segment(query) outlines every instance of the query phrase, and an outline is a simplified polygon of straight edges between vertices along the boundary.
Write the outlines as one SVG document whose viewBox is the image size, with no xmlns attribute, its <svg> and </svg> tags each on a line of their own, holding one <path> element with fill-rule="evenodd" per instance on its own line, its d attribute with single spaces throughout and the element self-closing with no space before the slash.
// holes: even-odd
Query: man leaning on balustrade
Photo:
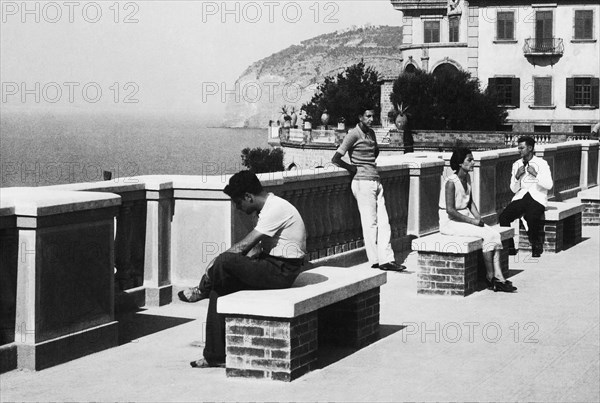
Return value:
<svg viewBox="0 0 600 403">
<path fill-rule="evenodd" d="M 544 234 L 543 230 L 545 209 L 547 205 L 547 193 L 554 186 L 548 162 L 534 155 L 535 140 L 529 136 L 522 136 L 517 140 L 518 148 L 521 158 L 513 163 L 510 184 L 510 188 L 515 194 L 511 202 L 499 216 L 499 222 L 501 226 L 510 226 L 513 221 L 523 216 L 528 227 L 527 233 L 532 249 L 532 257 L 539 257 L 543 251 Z M 517 252 L 512 238 L 506 241 L 505 247 L 509 247 L 509 253 L 514 256 Z"/>
<path fill-rule="evenodd" d="M 373 268 L 394 271 L 402 271 L 406 267 L 396 264 L 394 254 L 391 245 L 391 229 L 385 203 L 384 192 L 379 175 L 377 171 L 376 161 L 379 151 L 375 133 L 371 128 L 374 116 L 374 110 L 372 106 L 363 106 L 358 117 L 360 121 L 355 128 L 350 129 L 331 160 L 334 164 L 347 170 L 353 175 L 351 188 L 359 209 L 365 247 L 368 259 Z M 347 151 L 349 155 L 351 164 L 341 160 Z"/>
</svg>

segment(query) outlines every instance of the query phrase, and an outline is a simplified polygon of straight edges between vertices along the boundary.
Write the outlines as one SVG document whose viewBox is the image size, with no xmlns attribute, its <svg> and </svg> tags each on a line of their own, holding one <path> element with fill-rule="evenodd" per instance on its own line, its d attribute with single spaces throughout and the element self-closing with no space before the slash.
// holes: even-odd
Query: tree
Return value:
<svg viewBox="0 0 600 403">
<path fill-rule="evenodd" d="M 336 76 L 327 76 L 317 89 L 310 102 L 304 104 L 301 108 L 311 119 L 313 126 L 321 124 L 320 117 L 326 109 L 330 117 L 330 122 L 335 124 L 343 117 L 348 125 L 352 126 L 358 123 L 358 116 L 363 105 L 375 108 L 375 124 L 379 124 L 381 83 L 378 72 L 371 67 L 366 67 L 362 59 L 360 62 L 348 67 Z"/>
<path fill-rule="evenodd" d="M 411 128 L 425 130 L 429 129 L 470 130 L 497 130 L 499 125 L 503 124 L 507 115 L 505 110 L 497 106 L 496 95 L 489 89 L 481 92 L 478 79 L 471 77 L 467 71 L 444 71 L 433 73 L 427 73 L 421 70 L 417 70 L 413 73 L 404 73 L 399 76 L 394 83 L 390 99 L 397 108 L 401 104 L 408 107 L 408 112 Z"/>
<path fill-rule="evenodd" d="M 284 171 L 283 160 L 283 150 L 280 148 L 267 149 L 269 148 L 243 148 L 241 156 L 243 165 L 247 167 L 251 171 L 255 173 L 277 172 Z"/>
</svg>

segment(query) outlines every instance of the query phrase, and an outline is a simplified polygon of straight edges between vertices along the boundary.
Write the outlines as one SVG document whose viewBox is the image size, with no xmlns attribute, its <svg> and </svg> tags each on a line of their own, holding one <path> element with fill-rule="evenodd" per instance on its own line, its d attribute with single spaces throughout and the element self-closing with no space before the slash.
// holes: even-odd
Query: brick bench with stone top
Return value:
<svg viewBox="0 0 600 403">
<path fill-rule="evenodd" d="M 226 373 L 228 377 L 244 377 L 290 381 L 316 368 L 318 343 L 325 341 L 336 342 L 359 349 L 379 338 L 380 287 L 387 282 L 386 273 L 371 269 L 355 269 L 324 266 L 309 270 L 300 274 L 291 288 L 278 290 L 262 290 L 242 291 L 218 298 L 217 311 L 225 316 L 226 328 Z"/>
<path fill-rule="evenodd" d="M 600 186 L 595 186 L 597 187 L 587 189 L 579 192 L 578 197 L 581 201 L 584 207 L 582 218 L 582 224 L 585 226 L 600 226 Z"/>
<path fill-rule="evenodd" d="M 549 202 L 545 212 L 544 232 L 545 236 L 543 248 L 544 252 L 556 253 L 580 242 L 582 238 L 582 217 L 584 208 L 584 204 L 576 202 Z M 521 221 L 520 223 L 519 242 L 519 249 L 522 251 L 531 251 L 531 246 L 528 240 L 527 233 Z"/>
<path fill-rule="evenodd" d="M 412 240 L 412 250 L 418 252 L 418 270 L 417 293 L 433 295 L 453 295 L 466 296 L 476 291 L 478 280 L 485 280 L 485 267 L 482 254 L 483 242 L 482 238 L 470 236 L 453 236 L 436 233 Z M 500 256 L 503 275 L 508 276 L 509 259 L 508 251 L 503 249 Z M 513 237 L 514 231 L 511 227 L 495 227 L 500 232 L 502 241 Z"/>
</svg>

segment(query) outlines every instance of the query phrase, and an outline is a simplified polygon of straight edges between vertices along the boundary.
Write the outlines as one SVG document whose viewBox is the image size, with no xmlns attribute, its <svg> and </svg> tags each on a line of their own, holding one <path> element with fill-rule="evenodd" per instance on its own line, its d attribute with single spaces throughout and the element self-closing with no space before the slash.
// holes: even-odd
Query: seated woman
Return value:
<svg viewBox="0 0 600 403">
<path fill-rule="evenodd" d="M 459 148 L 453 152 L 450 162 L 451 168 L 455 173 L 446 178 L 443 185 L 444 190 L 440 195 L 439 208 L 439 218 L 440 232 L 445 235 L 466 236 L 475 236 L 483 238 L 483 255 L 486 267 L 488 285 L 495 291 L 514 292 L 517 288 L 509 281 L 503 277 L 500 262 L 500 253 L 502 246 L 500 234 L 492 228 L 484 224 L 477 208 L 472 200 L 469 172 L 473 170 L 474 163 L 473 156 L 470 150 L 465 148 Z"/>
</svg>

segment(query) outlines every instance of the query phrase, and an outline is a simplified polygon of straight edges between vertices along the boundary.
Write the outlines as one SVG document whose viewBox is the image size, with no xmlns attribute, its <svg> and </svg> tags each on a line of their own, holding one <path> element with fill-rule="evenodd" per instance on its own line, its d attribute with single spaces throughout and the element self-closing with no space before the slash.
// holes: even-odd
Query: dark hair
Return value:
<svg viewBox="0 0 600 403">
<path fill-rule="evenodd" d="M 223 192 L 228 195 L 232 199 L 241 198 L 246 193 L 257 195 L 263 191 L 263 188 L 258 178 L 253 172 L 246 170 L 234 174 L 230 179 L 229 184 L 224 188 Z"/>
<path fill-rule="evenodd" d="M 375 112 L 375 108 L 372 104 L 368 103 L 361 103 L 358 108 L 359 116 L 364 116 L 365 112 L 370 110 Z"/>
<path fill-rule="evenodd" d="M 525 142 L 527 146 L 534 148 L 535 144 L 535 139 L 529 136 L 522 136 L 518 138 L 517 143 Z"/>
<path fill-rule="evenodd" d="M 460 166 L 464 161 L 467 156 L 467 155 L 472 154 L 471 150 L 467 148 L 463 147 L 461 147 L 454 150 L 450 160 L 450 165 L 451 169 L 455 172 L 458 172 Z"/>
</svg>

